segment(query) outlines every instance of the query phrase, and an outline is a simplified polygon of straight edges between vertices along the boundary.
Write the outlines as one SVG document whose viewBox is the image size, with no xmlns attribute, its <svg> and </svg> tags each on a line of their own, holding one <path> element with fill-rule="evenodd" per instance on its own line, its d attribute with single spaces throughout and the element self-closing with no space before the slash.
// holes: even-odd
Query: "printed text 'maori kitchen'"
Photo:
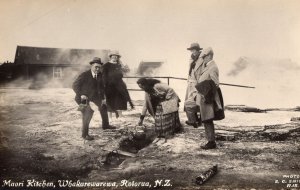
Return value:
<svg viewBox="0 0 300 190">
<path fill-rule="evenodd" d="M 49 182 L 45 180 L 38 181 L 34 179 L 23 181 L 17 181 L 19 182 L 13 181 L 9 179 L 10 180 L 3 180 L 2 188 L 3 187 L 39 187 L 43 188 L 47 187 L 51 187 L 55 188 L 55 186 L 54 182 Z"/>
</svg>

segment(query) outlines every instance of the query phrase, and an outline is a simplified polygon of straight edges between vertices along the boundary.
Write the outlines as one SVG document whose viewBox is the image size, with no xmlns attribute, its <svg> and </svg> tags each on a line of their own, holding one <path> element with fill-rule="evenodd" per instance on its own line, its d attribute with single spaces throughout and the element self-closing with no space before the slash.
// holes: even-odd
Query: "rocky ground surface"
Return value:
<svg viewBox="0 0 300 190">
<path fill-rule="evenodd" d="M 147 116 L 143 127 L 136 126 L 141 108 L 141 101 L 135 101 L 136 110 L 126 111 L 117 120 L 113 114 L 111 124 L 117 126 L 117 130 L 103 131 L 99 124 L 101 120 L 100 115 L 94 106 L 95 113 L 90 126 L 90 134 L 95 137 L 95 141 L 85 141 L 80 137 L 81 131 L 81 116 L 73 99 L 74 94 L 71 89 L 45 89 L 39 90 L 17 89 L 0 89 L 0 163 L 0 188 L 5 189 L 4 180 L 11 180 L 11 182 L 18 182 L 34 179 L 38 181 L 46 180 L 59 186 L 58 180 L 68 180 L 84 182 L 116 182 L 118 187 L 100 187 L 100 189 L 144 189 L 149 187 L 154 188 L 158 181 L 163 179 L 161 189 L 300 189 L 300 128 L 300 111 L 274 109 L 270 111 L 255 112 L 245 111 L 245 107 L 237 110 L 227 109 L 225 119 L 216 123 L 217 144 L 219 148 L 212 150 L 200 150 L 200 145 L 205 143 L 204 131 L 203 126 L 196 129 L 184 124 L 186 117 L 184 112 L 180 111 L 180 116 L 184 131 L 167 140 L 155 138 L 153 127 L 153 119 Z M 202 185 L 195 184 L 195 178 L 215 165 L 219 166 L 217 174 Z M 75 189 L 99 189 L 99 187 L 79 187 Z"/>
</svg>

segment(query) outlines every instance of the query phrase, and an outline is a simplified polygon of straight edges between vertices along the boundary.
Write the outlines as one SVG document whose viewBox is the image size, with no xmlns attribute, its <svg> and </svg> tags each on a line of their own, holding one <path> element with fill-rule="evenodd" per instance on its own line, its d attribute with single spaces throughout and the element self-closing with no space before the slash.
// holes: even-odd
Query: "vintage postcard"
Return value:
<svg viewBox="0 0 300 190">
<path fill-rule="evenodd" d="M 300 58 L 300 1 L 294 0 L 92 0 L 0 0 L 0 179 L 0 189 L 79 189 L 279 189 L 300 189 L 300 104 L 299 100 Z"/>
</svg>

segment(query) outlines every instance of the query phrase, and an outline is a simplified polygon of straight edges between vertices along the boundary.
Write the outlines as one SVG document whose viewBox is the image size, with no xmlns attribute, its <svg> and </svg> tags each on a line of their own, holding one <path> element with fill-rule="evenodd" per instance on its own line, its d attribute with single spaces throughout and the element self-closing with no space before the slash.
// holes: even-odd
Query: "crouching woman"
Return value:
<svg viewBox="0 0 300 190">
<path fill-rule="evenodd" d="M 159 138 L 160 137 L 165 137 L 165 138 L 169 137 L 175 133 L 181 131 L 182 127 L 179 118 L 178 109 L 180 100 L 178 96 L 174 91 L 174 90 L 167 85 L 162 83 L 158 80 L 149 78 L 141 78 L 136 82 L 142 90 L 145 91 L 145 101 L 138 125 L 142 125 L 146 112 L 148 111 L 150 115 L 154 117 L 155 123 L 155 130 Z"/>
</svg>

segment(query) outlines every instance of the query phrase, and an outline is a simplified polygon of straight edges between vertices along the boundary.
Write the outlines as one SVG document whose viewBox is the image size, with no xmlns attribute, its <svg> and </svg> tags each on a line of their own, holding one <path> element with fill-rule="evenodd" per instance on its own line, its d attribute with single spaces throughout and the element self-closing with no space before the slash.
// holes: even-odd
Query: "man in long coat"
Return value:
<svg viewBox="0 0 300 190">
<path fill-rule="evenodd" d="M 189 69 L 189 73 L 187 83 L 187 87 L 184 105 L 184 109 L 186 113 L 188 120 L 187 122 L 186 120 L 186 124 L 193 126 L 196 128 L 200 125 L 201 125 L 201 121 L 198 117 L 199 107 L 196 103 L 196 97 L 198 93 L 195 87 L 197 83 L 197 78 L 199 78 L 200 74 L 198 70 L 203 61 L 201 57 L 200 56 L 202 48 L 201 49 L 198 43 L 192 43 L 190 47 L 186 50 L 190 50 L 192 54 L 191 55 L 190 65 Z"/>
<path fill-rule="evenodd" d="M 198 74 L 196 89 L 200 92 L 197 95 L 196 102 L 200 107 L 200 111 L 201 119 L 204 124 L 205 132 L 208 143 L 200 148 L 207 149 L 211 149 L 216 148 L 215 135 L 215 130 L 213 120 L 220 120 L 225 117 L 224 112 L 224 105 L 221 91 L 219 87 L 219 71 L 217 66 L 213 58 L 214 54 L 213 49 L 209 47 L 202 52 L 200 56 L 203 60 L 202 64 L 196 66 L 196 71 Z"/>
<path fill-rule="evenodd" d="M 102 77 L 103 64 L 100 58 L 95 57 L 91 62 L 90 60 L 91 69 L 84 72 L 75 80 L 72 87 L 75 93 L 76 93 L 75 100 L 80 106 L 80 110 L 82 113 L 82 137 L 86 140 L 94 140 L 89 134 L 89 124 L 92 118 L 94 112 L 90 106 L 89 102 L 92 102 L 98 106 L 102 120 L 102 129 L 115 129 L 115 127 L 109 125 L 108 113 L 107 112 L 106 100 L 104 90 L 104 85 Z"/>
</svg>

